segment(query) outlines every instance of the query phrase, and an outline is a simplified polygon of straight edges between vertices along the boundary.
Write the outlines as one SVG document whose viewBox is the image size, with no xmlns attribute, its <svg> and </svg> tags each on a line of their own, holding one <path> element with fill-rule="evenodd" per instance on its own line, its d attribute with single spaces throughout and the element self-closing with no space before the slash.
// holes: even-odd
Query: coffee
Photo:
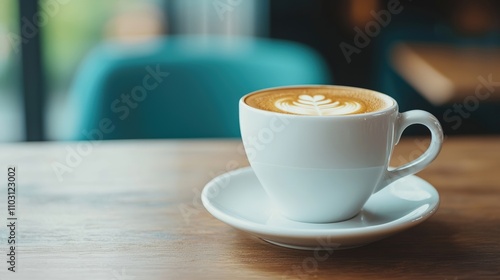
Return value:
<svg viewBox="0 0 500 280">
<path fill-rule="evenodd" d="M 327 116 L 360 114 L 378 111 L 386 108 L 392 106 L 392 101 L 388 100 L 379 94 L 372 91 L 358 88 L 354 89 L 346 87 L 296 87 L 273 89 L 257 92 L 250 95 L 245 98 L 244 102 L 252 107 L 263 110 L 280 113 L 298 115 Z"/>
</svg>

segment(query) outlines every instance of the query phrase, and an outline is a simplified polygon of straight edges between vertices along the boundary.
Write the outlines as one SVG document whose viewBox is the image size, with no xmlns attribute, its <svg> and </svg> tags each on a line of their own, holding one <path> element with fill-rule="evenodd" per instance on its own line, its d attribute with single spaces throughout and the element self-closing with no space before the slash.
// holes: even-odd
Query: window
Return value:
<svg viewBox="0 0 500 280">
<path fill-rule="evenodd" d="M 88 0 L 82 1 L 40 0 L 40 11 L 48 15 L 48 19 L 42 30 L 42 48 L 47 92 L 46 121 L 46 139 L 51 140 L 57 140 L 64 139 L 71 128 L 71 112 L 67 112 L 68 96 L 74 76 L 86 54 L 95 46 L 106 39 L 121 40 L 139 40 L 144 37 L 161 35 L 164 29 L 161 2 L 152 0 L 145 1 L 125 0 Z"/>
<path fill-rule="evenodd" d="M 24 139 L 24 126 L 22 114 L 20 88 L 20 60 L 21 46 L 18 24 L 18 1 L 14 0 L 2 0 L 0 3 L 0 141 L 18 141 Z"/>
</svg>

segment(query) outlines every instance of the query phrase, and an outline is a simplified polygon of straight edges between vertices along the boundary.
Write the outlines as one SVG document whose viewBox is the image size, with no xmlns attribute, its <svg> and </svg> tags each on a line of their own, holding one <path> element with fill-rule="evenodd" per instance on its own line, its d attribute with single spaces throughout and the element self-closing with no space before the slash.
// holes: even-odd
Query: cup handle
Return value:
<svg viewBox="0 0 500 280">
<path fill-rule="evenodd" d="M 402 113 L 399 113 L 395 124 L 394 145 L 398 143 L 403 131 L 409 126 L 415 124 L 421 124 L 427 127 L 431 133 L 431 141 L 430 145 L 426 151 L 416 159 L 392 170 L 386 170 L 380 182 L 373 192 L 376 193 L 398 179 L 421 171 L 435 159 L 439 153 L 441 149 L 443 141 L 443 132 L 439 121 L 431 114 L 425 111 L 419 110 L 413 110 Z"/>
</svg>

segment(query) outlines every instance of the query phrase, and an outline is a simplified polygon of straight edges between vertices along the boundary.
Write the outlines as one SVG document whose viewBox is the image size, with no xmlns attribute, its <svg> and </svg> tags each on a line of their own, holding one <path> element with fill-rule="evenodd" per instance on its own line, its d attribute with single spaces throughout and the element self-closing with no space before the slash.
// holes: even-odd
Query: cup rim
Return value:
<svg viewBox="0 0 500 280">
<path fill-rule="evenodd" d="M 280 117 L 299 118 L 358 118 L 362 118 L 374 116 L 383 115 L 387 113 L 398 109 L 398 104 L 395 99 L 388 95 L 375 90 L 358 87 L 339 85 L 315 84 L 300 84 L 302 85 L 297 85 L 279 86 L 275 87 L 265 88 L 248 93 L 241 97 L 239 103 L 244 106 L 248 109 L 259 113 L 273 115 L 279 115 Z M 347 115 L 325 115 L 321 116 L 315 115 L 299 115 L 270 111 L 265 110 L 253 107 L 247 104 L 244 100 L 249 96 L 260 92 L 283 89 L 288 89 L 305 88 L 303 87 L 312 88 L 328 88 L 347 89 L 360 90 L 358 89 L 369 91 L 379 96 L 385 100 L 393 103 L 385 108 L 381 110 L 376 111 L 357 114 Z"/>
</svg>

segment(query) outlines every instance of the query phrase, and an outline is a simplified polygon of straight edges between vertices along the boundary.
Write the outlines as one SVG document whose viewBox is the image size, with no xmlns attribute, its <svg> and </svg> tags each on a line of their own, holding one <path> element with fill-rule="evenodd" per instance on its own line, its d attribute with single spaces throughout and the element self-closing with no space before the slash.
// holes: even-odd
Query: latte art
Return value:
<svg viewBox="0 0 500 280">
<path fill-rule="evenodd" d="M 341 115 L 354 114 L 362 111 L 365 106 L 361 102 L 354 100 L 333 100 L 328 98 L 323 95 L 300 95 L 297 100 L 292 97 L 279 98 L 275 103 L 276 108 L 288 113 L 300 115 L 320 115 L 318 116 L 326 115 Z"/>
<path fill-rule="evenodd" d="M 264 90 L 256 92 L 249 95 L 243 101 L 250 106 L 262 110 L 286 114 L 312 116 L 339 116 L 361 114 L 378 111 L 393 105 L 392 101 L 373 91 L 364 89 L 335 86 L 313 86 L 309 87 L 294 87 Z"/>
</svg>

